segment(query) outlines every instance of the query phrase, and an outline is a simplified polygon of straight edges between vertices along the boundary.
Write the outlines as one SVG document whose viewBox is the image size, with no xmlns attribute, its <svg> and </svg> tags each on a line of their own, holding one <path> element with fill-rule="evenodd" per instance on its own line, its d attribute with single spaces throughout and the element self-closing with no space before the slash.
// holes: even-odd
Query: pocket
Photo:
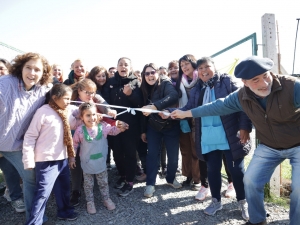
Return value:
<svg viewBox="0 0 300 225">
<path fill-rule="evenodd" d="M 220 126 L 212 126 L 202 127 L 202 135 L 201 140 L 203 144 L 209 145 L 222 144 L 226 144 L 228 143 L 224 129 L 222 125 Z"/>
</svg>

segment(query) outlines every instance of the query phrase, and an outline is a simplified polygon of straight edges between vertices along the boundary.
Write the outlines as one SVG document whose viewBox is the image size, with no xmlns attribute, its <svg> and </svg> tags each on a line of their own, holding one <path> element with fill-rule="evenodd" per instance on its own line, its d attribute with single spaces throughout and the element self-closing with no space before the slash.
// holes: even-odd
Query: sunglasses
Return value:
<svg viewBox="0 0 300 225">
<path fill-rule="evenodd" d="M 157 72 L 153 70 L 154 71 L 148 72 L 144 72 L 145 77 L 146 76 L 149 76 L 150 74 L 153 75 Z"/>
</svg>

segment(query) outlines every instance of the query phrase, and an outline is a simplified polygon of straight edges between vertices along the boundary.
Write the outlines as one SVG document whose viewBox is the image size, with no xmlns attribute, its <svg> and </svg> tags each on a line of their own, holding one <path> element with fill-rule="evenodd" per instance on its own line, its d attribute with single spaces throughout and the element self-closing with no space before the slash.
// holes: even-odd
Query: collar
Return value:
<svg viewBox="0 0 300 225">
<path fill-rule="evenodd" d="M 23 80 L 19 79 L 18 84 L 19 91 L 23 91 L 27 92 L 31 91 L 35 89 L 36 85 L 34 85 L 28 90 L 27 91 L 24 83 Z"/>
</svg>

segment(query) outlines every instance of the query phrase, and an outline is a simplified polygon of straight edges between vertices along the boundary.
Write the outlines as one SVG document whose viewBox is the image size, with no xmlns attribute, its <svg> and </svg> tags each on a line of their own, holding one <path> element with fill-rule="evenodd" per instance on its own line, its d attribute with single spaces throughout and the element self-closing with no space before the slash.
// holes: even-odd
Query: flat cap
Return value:
<svg viewBox="0 0 300 225">
<path fill-rule="evenodd" d="M 250 56 L 239 63 L 236 67 L 234 73 L 236 78 L 241 78 L 247 80 L 254 78 L 254 77 L 264 73 L 267 71 L 271 70 L 274 64 L 274 63 L 271 59 L 267 58 L 264 58 L 256 56 Z"/>
</svg>

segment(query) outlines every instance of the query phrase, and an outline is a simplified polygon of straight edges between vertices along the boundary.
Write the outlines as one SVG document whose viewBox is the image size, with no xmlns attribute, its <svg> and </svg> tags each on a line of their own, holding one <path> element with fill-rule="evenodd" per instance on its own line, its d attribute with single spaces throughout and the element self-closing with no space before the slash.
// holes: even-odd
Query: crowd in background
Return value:
<svg viewBox="0 0 300 225">
<path fill-rule="evenodd" d="M 57 204 L 57 218 L 65 220 L 75 220 L 78 215 L 73 209 L 80 204 L 82 181 L 87 205 L 87 213 L 96 214 L 93 192 L 94 174 L 98 183 L 104 206 L 109 210 L 113 210 L 117 207 L 110 198 L 108 186 L 108 170 L 112 169 L 111 163 L 113 159 L 120 177 L 115 182 L 114 188 L 119 189 L 118 196 L 125 197 L 133 191 L 135 182 L 146 182 L 144 196 L 149 198 L 154 195 L 157 174 L 166 179 L 166 184 L 176 189 L 186 186 L 195 191 L 195 199 L 202 201 L 208 196 L 212 195 L 212 203 L 203 211 L 210 216 L 222 209 L 221 198 L 221 169 L 223 161 L 228 178 L 228 187 L 224 197 L 236 197 L 242 216 L 245 220 L 249 219 L 247 203 L 244 188 L 244 158 L 249 152 L 251 147 L 249 134 L 253 124 L 243 111 L 224 116 L 211 116 L 199 118 L 172 119 L 169 114 L 177 109 L 186 111 L 227 96 L 240 88 L 230 75 L 219 73 L 216 69 L 213 59 L 209 57 L 203 57 L 197 60 L 193 55 L 187 54 L 177 60 L 171 60 L 166 67 L 159 67 L 153 63 L 147 63 L 141 71 L 133 70 L 131 60 L 125 56 L 119 59 L 116 67 L 105 68 L 99 65 L 88 71 L 84 61 L 77 59 L 71 64 L 71 71 L 64 80 L 64 72 L 59 64 L 50 65 L 44 57 L 35 53 L 26 53 L 15 58 L 11 63 L 4 59 L 0 59 L 0 120 L 6 122 L 1 125 L 0 150 L 0 167 L 3 172 L 6 183 L 5 197 L 12 205 L 17 212 L 26 212 L 26 224 L 39 224 L 46 223 L 47 219 L 44 213 L 47 201 L 52 191 L 55 195 Z M 113 106 L 143 109 L 134 114 Z M 187 178 L 182 184 L 176 180 L 176 172 L 180 172 Z M 182 163 L 178 165 L 179 153 L 182 157 Z"/>
</svg>

